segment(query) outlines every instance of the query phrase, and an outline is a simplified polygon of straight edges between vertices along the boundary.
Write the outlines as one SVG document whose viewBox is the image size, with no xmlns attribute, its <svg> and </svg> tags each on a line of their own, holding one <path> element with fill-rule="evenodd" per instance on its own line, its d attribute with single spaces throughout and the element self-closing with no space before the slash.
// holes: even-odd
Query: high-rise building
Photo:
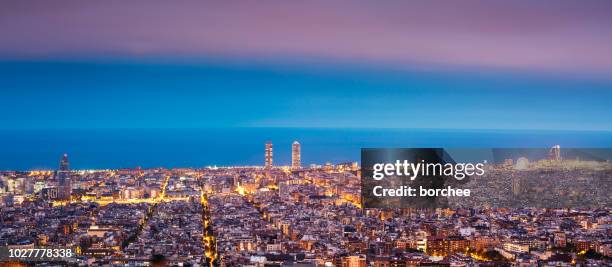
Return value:
<svg viewBox="0 0 612 267">
<path fill-rule="evenodd" d="M 522 192 L 522 182 L 520 177 L 518 176 L 516 176 L 511 178 L 511 182 L 512 192 L 514 196 L 520 196 L 520 195 Z"/>
<path fill-rule="evenodd" d="M 63 154 L 63 156 L 60 162 L 59 171 L 69 171 L 69 165 L 68 156 L 67 154 Z"/>
<path fill-rule="evenodd" d="M 300 144 L 298 141 L 294 141 L 292 145 L 292 163 L 291 165 L 292 169 L 296 170 L 301 168 L 301 149 Z"/>
<path fill-rule="evenodd" d="M 56 177 L 58 181 L 58 199 L 63 200 L 70 200 L 72 189 L 70 173 L 69 166 L 68 155 L 64 154 L 60 162 L 59 170 L 56 173 Z"/>
<path fill-rule="evenodd" d="M 552 147 L 549 152 L 549 158 L 550 160 L 559 161 L 561 160 L 561 155 L 560 146 L 558 145 L 556 145 Z"/>
<path fill-rule="evenodd" d="M 271 141 L 267 141 L 265 145 L 265 168 L 267 169 L 272 168 L 273 164 L 273 145 Z"/>
</svg>

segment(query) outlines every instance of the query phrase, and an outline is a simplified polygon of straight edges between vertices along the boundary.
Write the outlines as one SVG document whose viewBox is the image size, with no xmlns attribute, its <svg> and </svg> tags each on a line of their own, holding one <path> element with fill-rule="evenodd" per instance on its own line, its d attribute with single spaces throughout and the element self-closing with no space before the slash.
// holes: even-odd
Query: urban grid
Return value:
<svg viewBox="0 0 612 267">
<path fill-rule="evenodd" d="M 33 265 L 112 266 L 152 266 L 160 262 L 168 266 L 319 266 L 359 267 L 420 266 L 609 266 L 612 262 L 612 218 L 609 207 L 577 209 L 521 208 L 391 209 L 368 209 L 361 206 L 360 165 L 355 162 L 302 166 L 300 142 L 294 141 L 291 147 L 291 166 L 274 166 L 273 142 L 265 142 L 264 166 L 238 166 L 232 167 L 124 169 L 110 170 L 71 170 L 67 154 L 62 155 L 58 170 L 16 171 L 0 171 L 0 246 L 15 248 L 54 247 L 75 247 L 76 256 L 55 262 L 28 262 Z M 498 171 L 516 173 L 552 164 L 532 164 L 521 161 L 488 166 Z M 496 190 L 519 192 L 521 185 L 529 185 L 529 176 L 516 174 L 517 178 L 504 185 L 487 185 Z M 5 262 L 18 266 L 20 262 Z M 586 164 L 576 168 L 589 168 Z"/>
</svg>

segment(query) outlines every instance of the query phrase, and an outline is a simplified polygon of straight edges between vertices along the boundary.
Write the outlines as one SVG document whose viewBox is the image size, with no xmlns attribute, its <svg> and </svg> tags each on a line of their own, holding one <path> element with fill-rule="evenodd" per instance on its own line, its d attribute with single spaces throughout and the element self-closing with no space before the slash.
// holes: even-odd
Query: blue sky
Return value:
<svg viewBox="0 0 612 267">
<path fill-rule="evenodd" d="M 593 130 L 612 131 L 612 27 L 612 2 L 603 0 L 581 2 L 569 0 L 517 1 L 490 1 L 468 0 L 457 3 L 430 1 L 329 1 L 317 0 L 302 2 L 270 1 L 265 3 L 246 1 L 186 1 L 180 4 L 158 0 L 90 3 L 68 0 L 48 1 L 0 1 L 0 99 L 2 106 L 0 129 L 99 128 L 162 128 L 259 127 L 507 129 Z"/>
<path fill-rule="evenodd" d="M 527 72 L 495 70 L 484 71 L 478 68 L 398 69 L 381 66 L 350 64 L 243 62 L 216 60 L 173 61 L 129 60 L 8 60 L 0 61 L 0 95 L 3 110 L 0 114 L 3 129 L 94 128 L 187 128 L 232 127 L 419 128 L 476 129 L 544 129 L 567 130 L 612 130 L 612 82 L 604 79 L 569 77 L 553 74 L 527 74 Z"/>
</svg>

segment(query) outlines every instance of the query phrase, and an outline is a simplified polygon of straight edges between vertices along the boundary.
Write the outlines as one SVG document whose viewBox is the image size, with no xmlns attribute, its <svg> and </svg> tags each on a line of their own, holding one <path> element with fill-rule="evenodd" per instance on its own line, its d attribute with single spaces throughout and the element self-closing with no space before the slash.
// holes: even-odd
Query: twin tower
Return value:
<svg viewBox="0 0 612 267">
<path fill-rule="evenodd" d="M 292 152 L 291 167 L 294 171 L 301 168 L 301 149 L 300 144 L 297 140 L 292 143 Z M 272 168 L 273 164 L 273 145 L 271 141 L 267 141 L 265 145 L 265 168 L 268 169 Z"/>
</svg>

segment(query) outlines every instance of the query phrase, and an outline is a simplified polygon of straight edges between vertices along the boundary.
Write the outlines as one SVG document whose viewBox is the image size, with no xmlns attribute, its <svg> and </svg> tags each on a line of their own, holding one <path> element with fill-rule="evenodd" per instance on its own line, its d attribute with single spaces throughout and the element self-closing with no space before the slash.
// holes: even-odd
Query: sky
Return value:
<svg viewBox="0 0 612 267">
<path fill-rule="evenodd" d="M 0 97 L 4 111 L 0 113 L 0 129 L 95 128 L 195 128 L 218 127 L 425 128 L 474 129 L 536 129 L 612 131 L 612 27 L 612 1 L 384 1 L 314 1 L 300 2 L 278 1 L 185 1 L 180 4 L 168 1 L 114 1 L 90 2 L 61 0 L 51 2 L 29 1 L 1 1 L 0 6 Z"/>
</svg>

